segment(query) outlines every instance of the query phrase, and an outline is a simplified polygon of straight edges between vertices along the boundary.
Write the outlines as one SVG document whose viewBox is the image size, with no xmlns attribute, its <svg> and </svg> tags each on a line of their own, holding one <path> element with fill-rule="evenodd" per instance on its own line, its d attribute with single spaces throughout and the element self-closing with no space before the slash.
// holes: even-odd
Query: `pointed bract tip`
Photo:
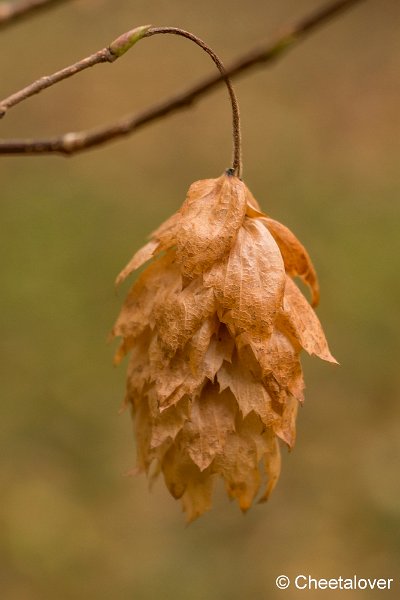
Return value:
<svg viewBox="0 0 400 600">
<path fill-rule="evenodd" d="M 123 34 L 114 40 L 109 46 L 109 50 L 112 55 L 118 58 L 124 54 L 136 43 L 145 36 L 151 27 L 151 25 L 143 25 L 135 28 Z"/>
</svg>

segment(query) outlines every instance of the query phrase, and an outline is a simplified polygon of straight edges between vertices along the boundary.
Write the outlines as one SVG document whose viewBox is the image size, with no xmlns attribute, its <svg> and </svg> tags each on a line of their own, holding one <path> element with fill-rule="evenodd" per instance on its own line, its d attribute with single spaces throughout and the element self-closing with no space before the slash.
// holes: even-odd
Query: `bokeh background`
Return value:
<svg viewBox="0 0 400 600">
<path fill-rule="evenodd" d="M 399 577 L 400 551 L 400 423 L 400 315 L 400 109 L 400 6 L 398 0 L 367 1 L 317 32 L 270 69 L 253 71 L 236 81 L 243 121 L 245 180 L 266 211 L 290 227 L 308 247 L 319 273 L 323 295 L 319 313 L 340 368 L 304 357 L 307 387 L 306 404 L 299 414 L 297 447 L 290 455 L 283 450 L 283 471 L 278 487 L 267 505 L 256 505 L 245 517 L 218 489 L 213 510 L 187 528 L 179 507 L 159 481 L 150 493 L 145 479 L 125 476 L 134 465 L 135 453 L 129 414 L 117 414 L 124 394 L 125 367 L 112 368 L 113 347 L 106 340 L 128 286 L 115 296 L 114 277 L 153 228 L 179 207 L 192 180 L 217 176 L 231 163 L 230 112 L 224 88 L 218 89 L 194 107 L 146 128 L 131 138 L 73 157 L 1 157 L 0 239 L 1 243 L 1 438 L 0 541 L 1 597 L 7 600 L 131 599 L 222 600 L 293 598 L 309 592 L 275 590 L 277 575 L 310 574 L 315 577 Z M 0 32 L 0 96 L 7 95 L 45 73 L 52 72 L 104 46 L 122 32 L 139 24 L 176 25 L 191 30 L 208 41 L 226 62 L 271 36 L 285 23 L 322 4 L 321 0 L 205 0 L 198 2 L 78 0 Z M 1 123 L 2 137 L 42 136 L 104 124 L 181 90 L 213 69 L 208 57 L 186 40 L 162 36 L 143 41 L 114 65 L 100 65 L 14 108 Z M 379 593 L 364 591 L 356 597 L 377 598 Z M 338 598 L 339 591 L 324 591 L 324 598 Z"/>
</svg>

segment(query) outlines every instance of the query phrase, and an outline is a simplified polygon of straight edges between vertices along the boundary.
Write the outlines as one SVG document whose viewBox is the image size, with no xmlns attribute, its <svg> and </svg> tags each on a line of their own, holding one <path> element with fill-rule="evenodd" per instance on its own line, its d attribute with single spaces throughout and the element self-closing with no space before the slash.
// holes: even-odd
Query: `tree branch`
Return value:
<svg viewBox="0 0 400 600">
<path fill-rule="evenodd" d="M 112 63 L 125 53 L 140 39 L 148 32 L 151 26 L 147 25 L 138 27 L 121 35 L 108 46 L 81 60 L 65 68 L 50 75 L 42 77 L 24 88 L 6 98 L 0 102 L 0 119 L 4 117 L 8 110 L 30 97 L 90 67 L 107 62 Z"/>
<path fill-rule="evenodd" d="M 127 116 L 110 125 L 79 132 L 71 132 L 60 136 L 43 139 L 28 139 L 0 140 L 0 154 L 49 154 L 56 153 L 68 155 L 91 148 L 132 133 L 142 127 L 167 115 L 189 106 L 223 81 L 223 77 L 219 74 L 208 77 L 192 87 L 172 97 L 137 114 Z M 229 66 L 225 70 L 225 76 L 233 77 L 258 65 L 266 65 L 272 63 L 318 28 L 342 12 L 365 0 L 335 0 L 290 26 L 273 42 L 254 49 L 245 55 L 238 58 Z M 85 61 L 81 61 L 57 73 L 64 73 L 69 69 L 73 70 L 76 65 Z M 130 34 L 128 33 L 119 38 L 107 50 L 111 50 L 114 44 Z M 36 82 L 27 88 L 31 88 L 37 84 Z M 62 79 L 56 78 L 55 83 Z M 120 43 L 121 49 L 124 44 Z M 75 74 L 71 72 L 68 76 Z"/>
<path fill-rule="evenodd" d="M 2 2 L 0 5 L 0 29 L 17 22 L 30 15 L 34 12 L 38 12 L 40 10 L 51 8 L 67 0 L 21 0 L 18 2 Z"/>
</svg>

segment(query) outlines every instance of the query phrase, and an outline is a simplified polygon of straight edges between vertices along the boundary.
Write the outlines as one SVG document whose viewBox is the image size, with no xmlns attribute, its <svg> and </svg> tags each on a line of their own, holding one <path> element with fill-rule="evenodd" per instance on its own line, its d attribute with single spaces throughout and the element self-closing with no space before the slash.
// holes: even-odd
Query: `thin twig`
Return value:
<svg viewBox="0 0 400 600">
<path fill-rule="evenodd" d="M 143 112 L 125 117 L 110 125 L 79 132 L 72 132 L 56 137 L 41 139 L 26 139 L 0 140 L 0 154 L 47 154 L 56 153 L 70 155 L 108 142 L 116 138 L 128 135 L 142 127 L 167 115 L 189 106 L 223 81 L 222 75 L 213 75 L 203 80 L 189 89 L 143 111 Z M 307 37 L 311 33 L 334 17 L 365 0 L 335 0 L 290 26 L 273 42 L 254 49 L 245 55 L 241 56 L 225 69 L 225 76 L 233 77 L 258 65 L 267 65 L 282 57 L 285 52 Z"/>
<path fill-rule="evenodd" d="M 0 102 L 0 118 L 4 117 L 9 109 L 13 107 L 32 96 L 88 68 L 98 64 L 107 62 L 112 63 L 121 56 L 150 30 L 150 25 L 138 27 L 121 35 L 108 46 L 77 62 L 48 76 L 44 76 L 15 93 L 6 98 Z"/>
<path fill-rule="evenodd" d="M 2 101 L 0 101 L 0 118 L 4 117 L 8 110 L 30 97 L 61 81 L 97 64 L 107 62 L 113 62 L 117 57 L 111 54 L 109 48 L 103 48 L 90 56 L 83 59 L 71 66 L 69 66 L 48 76 L 44 76 L 26 87 L 11 95 Z"/>
<path fill-rule="evenodd" d="M 67 0 L 21 0 L 18 2 L 1 2 L 0 7 L 0 29 L 15 23 L 31 15 L 31 14 L 40 10 L 51 8 Z"/>
</svg>

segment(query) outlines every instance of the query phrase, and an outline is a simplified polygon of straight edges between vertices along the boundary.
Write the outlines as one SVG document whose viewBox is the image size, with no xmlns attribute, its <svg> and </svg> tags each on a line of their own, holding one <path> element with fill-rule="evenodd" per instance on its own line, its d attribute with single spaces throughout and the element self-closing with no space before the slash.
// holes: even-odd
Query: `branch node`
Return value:
<svg viewBox="0 0 400 600">
<path fill-rule="evenodd" d="M 109 46 L 108 49 L 115 60 L 124 54 L 135 44 L 146 35 L 146 34 L 152 26 L 150 25 L 143 25 L 135 28 L 129 31 L 124 33 L 113 41 Z"/>
<path fill-rule="evenodd" d="M 72 153 L 78 149 L 84 146 L 85 139 L 86 137 L 84 133 L 80 132 L 71 132 L 62 136 L 61 145 L 62 151 L 68 154 Z"/>
<path fill-rule="evenodd" d="M 279 57 L 285 52 L 297 41 L 296 32 L 290 32 L 279 39 L 276 43 L 274 47 L 265 53 L 265 59 L 271 61 Z"/>
</svg>

